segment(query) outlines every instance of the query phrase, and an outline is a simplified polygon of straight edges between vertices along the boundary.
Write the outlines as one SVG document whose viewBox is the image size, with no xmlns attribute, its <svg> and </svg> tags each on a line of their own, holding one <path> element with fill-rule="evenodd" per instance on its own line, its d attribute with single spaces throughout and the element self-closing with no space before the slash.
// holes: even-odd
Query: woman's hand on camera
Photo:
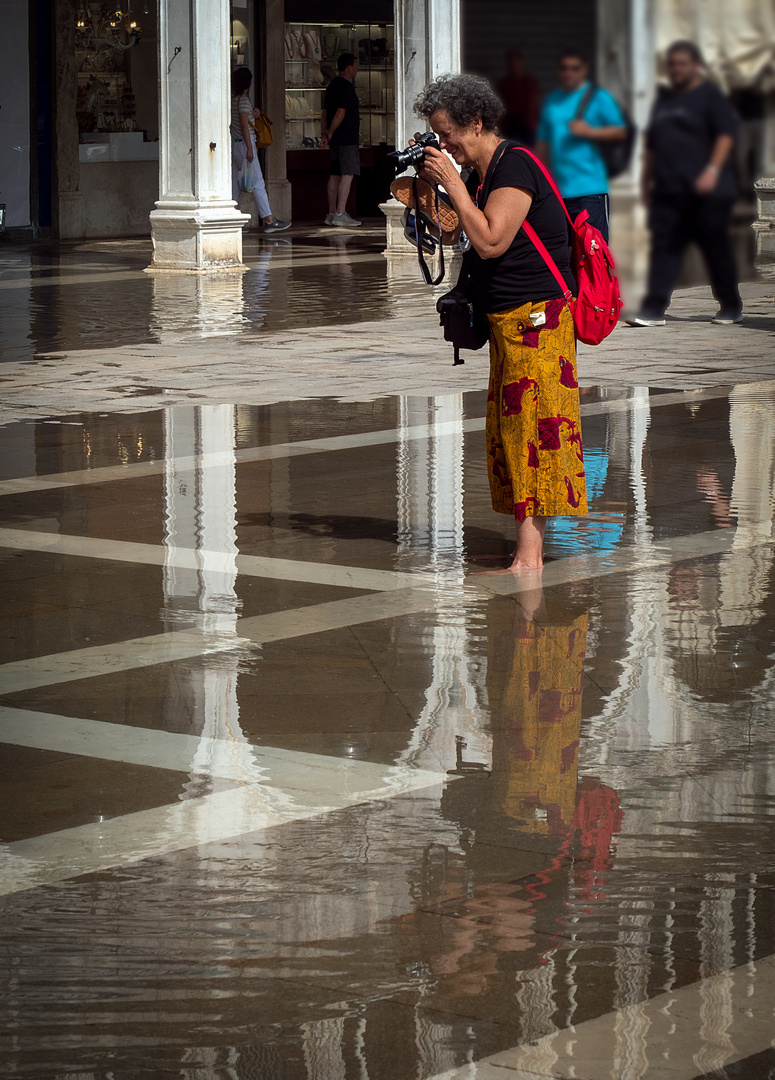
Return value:
<svg viewBox="0 0 775 1080">
<path fill-rule="evenodd" d="M 446 188 L 457 179 L 459 175 L 452 161 L 442 152 L 432 147 L 427 147 L 425 151 L 423 161 L 418 171 L 420 178 L 429 183 L 441 185 Z"/>
</svg>

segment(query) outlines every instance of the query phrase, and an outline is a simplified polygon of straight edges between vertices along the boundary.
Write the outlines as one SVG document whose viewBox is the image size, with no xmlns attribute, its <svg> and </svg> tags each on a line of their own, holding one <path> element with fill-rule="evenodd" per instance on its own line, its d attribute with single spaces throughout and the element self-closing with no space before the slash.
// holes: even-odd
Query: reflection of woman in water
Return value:
<svg viewBox="0 0 775 1080">
<path fill-rule="evenodd" d="M 578 835 L 581 850 L 576 856 L 591 861 L 586 887 L 591 889 L 595 875 L 610 866 L 610 838 L 620 830 L 622 817 L 616 792 L 592 778 L 579 780 L 577 771 L 588 613 L 558 621 L 548 618 L 540 590 L 527 591 L 509 630 L 492 621 L 488 660 L 488 687 L 493 729 L 493 770 L 494 800 L 499 811 L 512 821 L 514 831 L 557 837 L 560 841 L 557 858 L 564 858 Z"/>
<path fill-rule="evenodd" d="M 588 613 L 552 618 L 544 605 L 541 589 L 521 593 L 519 605 L 500 597 L 492 601 L 487 618 L 489 634 L 487 682 L 493 740 L 492 775 L 464 777 L 447 786 L 442 803 L 444 815 L 459 822 L 472 883 L 455 910 L 456 918 L 445 935 L 445 950 L 431 965 L 438 977 L 451 977 L 443 992 L 467 999 L 494 991 L 501 985 L 498 973 L 510 955 L 522 954 L 521 964 L 538 965 L 547 948 L 539 942 L 556 942 L 535 928 L 544 901 L 563 913 L 573 892 L 587 901 L 603 896 L 604 876 L 612 863 L 612 838 L 620 830 L 623 816 L 617 791 L 591 777 L 579 779 L 577 771 Z M 538 837 L 551 865 L 526 880 L 524 860 L 533 861 Z M 547 838 L 557 841 L 553 850 L 546 849 Z"/>
</svg>

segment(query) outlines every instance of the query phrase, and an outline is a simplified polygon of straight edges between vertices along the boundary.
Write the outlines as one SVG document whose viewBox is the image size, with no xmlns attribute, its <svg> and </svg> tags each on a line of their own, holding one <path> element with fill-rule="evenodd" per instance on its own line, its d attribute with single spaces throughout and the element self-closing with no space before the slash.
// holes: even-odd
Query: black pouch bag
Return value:
<svg viewBox="0 0 775 1080">
<path fill-rule="evenodd" d="M 440 297 L 436 306 L 444 332 L 444 339 L 452 343 L 454 348 L 454 365 L 461 365 L 464 361 L 460 356 L 460 349 L 479 350 L 489 341 L 490 327 L 486 316 L 475 303 L 471 295 L 469 259 L 468 253 L 463 258 L 463 263 L 458 281 L 454 289 Z"/>
<path fill-rule="evenodd" d="M 457 284 L 452 290 L 439 298 L 436 305 L 445 339 L 453 344 L 454 354 L 453 365 L 459 365 L 465 362 L 460 356 L 460 349 L 479 350 L 489 341 L 490 327 L 486 314 L 474 301 L 470 277 L 472 252 L 465 253 Z M 504 142 L 496 151 L 480 190 L 477 205 L 482 205 L 486 199 L 495 167 L 506 149 L 515 144 Z"/>
</svg>

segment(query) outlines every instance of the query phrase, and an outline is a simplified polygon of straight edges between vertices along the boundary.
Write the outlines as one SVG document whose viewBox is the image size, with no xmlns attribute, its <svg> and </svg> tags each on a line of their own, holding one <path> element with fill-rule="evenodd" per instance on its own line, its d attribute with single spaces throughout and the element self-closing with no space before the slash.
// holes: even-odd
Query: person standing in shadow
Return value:
<svg viewBox="0 0 775 1080">
<path fill-rule="evenodd" d="M 678 278 L 687 246 L 693 240 L 701 250 L 709 272 L 713 294 L 720 308 L 710 322 L 723 325 L 743 322 L 743 307 L 738 285 L 736 264 L 729 234 L 736 182 L 731 160 L 739 122 L 729 99 L 703 75 L 704 61 L 698 46 L 689 41 L 678 41 L 669 47 L 666 60 L 670 86 L 661 88 L 653 108 L 648 130 L 642 182 L 644 202 L 648 208 L 651 245 L 647 292 L 638 315 L 626 320 L 629 325 L 639 327 L 665 326 L 665 313 Z"/>
<path fill-rule="evenodd" d="M 507 74 L 500 79 L 495 88 L 504 105 L 504 112 L 499 121 L 499 127 L 502 135 L 507 138 L 516 140 L 527 145 L 534 144 L 539 115 L 541 94 L 539 82 L 533 75 L 526 73 L 522 54 L 518 51 L 512 50 L 506 54 Z"/>
<path fill-rule="evenodd" d="M 239 194 L 239 175 L 245 160 L 253 165 L 253 185 L 252 192 L 260 219 L 263 220 L 263 233 L 272 233 L 287 230 L 292 223 L 275 218 L 271 210 L 261 169 L 258 161 L 255 135 L 250 122 L 252 117 L 259 112 L 251 104 L 248 96 L 252 83 L 252 73 L 247 67 L 239 67 L 232 72 L 230 133 L 232 142 L 232 197 L 238 204 Z"/>
<path fill-rule="evenodd" d="M 363 222 L 352 217 L 346 210 L 347 202 L 354 177 L 360 175 L 360 161 L 359 138 L 360 124 L 359 101 L 354 85 L 359 65 L 358 57 L 348 52 L 340 55 L 337 62 L 338 74 L 326 89 L 321 117 L 321 148 L 330 148 L 330 174 L 327 187 L 328 211 L 325 220 L 326 225 L 342 228 L 352 228 L 360 226 Z"/>
</svg>

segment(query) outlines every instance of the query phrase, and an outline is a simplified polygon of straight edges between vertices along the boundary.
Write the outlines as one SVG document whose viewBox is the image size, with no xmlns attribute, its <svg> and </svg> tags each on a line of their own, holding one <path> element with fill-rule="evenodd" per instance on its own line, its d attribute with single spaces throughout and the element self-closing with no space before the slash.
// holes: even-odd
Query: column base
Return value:
<svg viewBox="0 0 775 1080">
<path fill-rule="evenodd" d="M 756 181 L 754 187 L 757 200 L 757 220 L 754 224 L 754 228 L 768 229 L 775 225 L 775 178 L 769 177 L 762 177 Z"/>
<path fill-rule="evenodd" d="M 392 197 L 386 202 L 378 206 L 386 218 L 386 235 L 387 243 L 384 254 L 414 254 L 416 259 L 416 249 L 404 236 L 402 217 L 406 207 Z"/>
<path fill-rule="evenodd" d="M 290 183 L 286 178 L 273 180 L 265 178 L 268 197 L 273 216 L 283 220 L 292 220 L 292 188 Z"/>
<path fill-rule="evenodd" d="M 175 272 L 192 273 L 241 272 L 247 269 L 242 262 L 242 230 L 249 220 L 249 216 L 235 211 L 233 203 L 216 207 L 168 205 L 157 204 L 157 209 L 150 214 L 153 248 L 153 258 L 147 272 Z"/>
<path fill-rule="evenodd" d="M 58 197 L 58 215 L 57 234 L 59 239 L 84 239 L 86 232 L 85 201 L 83 192 L 73 191 L 60 191 Z"/>
</svg>

